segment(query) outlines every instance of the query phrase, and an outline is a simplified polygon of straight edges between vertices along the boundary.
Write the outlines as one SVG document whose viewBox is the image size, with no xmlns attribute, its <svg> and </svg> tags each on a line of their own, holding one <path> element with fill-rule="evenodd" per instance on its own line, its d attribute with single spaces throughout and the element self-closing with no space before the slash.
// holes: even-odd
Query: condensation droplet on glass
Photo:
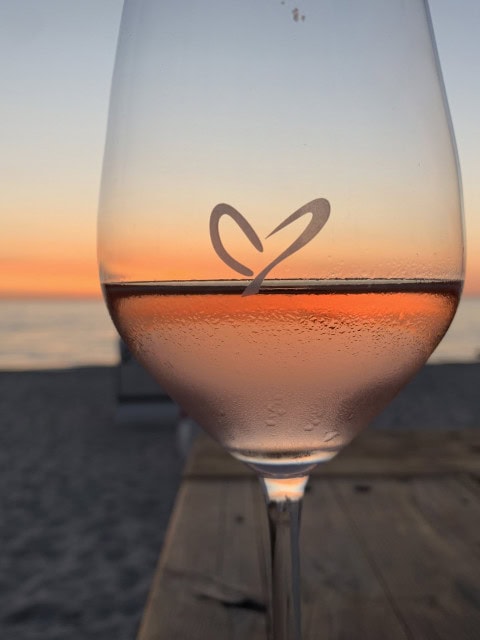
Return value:
<svg viewBox="0 0 480 640">
<path fill-rule="evenodd" d="M 305 21 L 305 15 L 300 13 L 299 9 L 296 6 L 292 11 L 293 20 L 296 22 L 303 21 Z"/>
<path fill-rule="evenodd" d="M 333 431 L 329 431 L 325 434 L 324 441 L 325 442 L 329 442 L 339 437 L 340 435 L 340 433 L 336 430 L 331 430 Z"/>
</svg>

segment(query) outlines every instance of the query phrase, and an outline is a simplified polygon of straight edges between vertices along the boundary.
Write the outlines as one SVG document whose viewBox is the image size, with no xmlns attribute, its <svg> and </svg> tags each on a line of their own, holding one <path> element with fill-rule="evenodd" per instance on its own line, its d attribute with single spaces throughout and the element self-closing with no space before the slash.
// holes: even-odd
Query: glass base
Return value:
<svg viewBox="0 0 480 640">
<path fill-rule="evenodd" d="M 290 478 L 299 478 L 308 475 L 312 469 L 320 463 L 326 462 L 330 460 L 339 452 L 340 448 L 333 448 L 319 451 L 301 452 L 297 453 L 285 452 L 271 453 L 267 454 L 251 451 L 228 450 L 234 457 L 250 466 L 261 476 L 265 478 L 281 479 Z"/>
</svg>

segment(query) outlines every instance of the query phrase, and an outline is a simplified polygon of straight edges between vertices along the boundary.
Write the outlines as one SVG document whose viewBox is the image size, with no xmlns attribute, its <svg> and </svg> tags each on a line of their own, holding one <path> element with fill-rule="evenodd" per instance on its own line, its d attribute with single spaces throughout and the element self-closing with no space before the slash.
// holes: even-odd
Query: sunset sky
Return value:
<svg viewBox="0 0 480 640">
<path fill-rule="evenodd" d="M 96 255 L 96 212 L 107 115 L 109 89 L 122 2 L 118 0 L 0 0 L 0 76 L 2 80 L 2 98 L 0 102 L 0 158 L 2 231 L 0 237 L 0 261 L 3 277 L 0 283 L 0 296 L 99 295 Z M 480 294 L 480 98 L 480 82 L 478 71 L 480 60 L 480 2 L 476 0 L 431 0 L 430 4 L 457 140 L 463 177 L 467 236 L 467 273 L 466 292 Z"/>
</svg>

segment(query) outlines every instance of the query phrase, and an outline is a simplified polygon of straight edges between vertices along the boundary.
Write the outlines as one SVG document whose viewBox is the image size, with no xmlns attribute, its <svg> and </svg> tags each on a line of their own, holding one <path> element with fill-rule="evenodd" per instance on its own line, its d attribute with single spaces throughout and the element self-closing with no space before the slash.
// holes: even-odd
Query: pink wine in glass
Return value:
<svg viewBox="0 0 480 640">
<path fill-rule="evenodd" d="M 249 463 L 264 475 L 304 475 L 317 463 L 331 458 L 368 424 L 425 362 L 445 333 L 454 315 L 461 290 L 461 282 L 438 280 L 350 280 L 283 281 L 265 281 L 258 295 L 241 296 L 246 284 L 235 282 L 132 283 L 104 284 L 104 291 L 114 323 L 135 356 L 155 377 L 164 389 L 207 431 L 235 456 Z"/>
</svg>

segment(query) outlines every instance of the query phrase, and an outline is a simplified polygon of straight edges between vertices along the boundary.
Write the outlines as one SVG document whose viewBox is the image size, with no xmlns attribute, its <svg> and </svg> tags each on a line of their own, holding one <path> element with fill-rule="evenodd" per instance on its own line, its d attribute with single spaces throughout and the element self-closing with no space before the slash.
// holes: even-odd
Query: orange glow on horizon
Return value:
<svg viewBox="0 0 480 640">
<path fill-rule="evenodd" d="M 36 259 L 24 260 L 1 260 L 0 264 L 4 277 L 0 283 L 0 298 L 47 298 L 51 297 L 72 298 L 102 298 L 96 263 L 87 261 L 76 261 Z"/>
<path fill-rule="evenodd" d="M 0 298 L 47 298 L 51 297 L 68 298 L 102 298 L 96 260 L 91 251 L 84 259 L 77 257 L 80 252 L 76 252 L 76 258 L 70 259 L 64 255 L 47 257 L 43 255 L 30 257 L 6 258 L 0 261 L 0 266 L 3 276 L 0 282 Z M 218 273 L 218 256 L 211 256 L 207 260 L 205 256 L 197 261 L 195 270 L 189 265 L 185 265 L 184 273 L 162 269 L 162 279 L 168 279 L 169 274 L 174 279 L 192 279 L 192 275 L 196 271 L 200 278 L 216 272 L 215 276 L 221 278 L 235 277 L 234 272 L 227 269 L 223 273 Z M 480 296 L 480 258 L 471 252 L 468 256 L 467 273 L 463 295 Z M 141 276 L 147 273 L 146 266 L 154 262 L 154 256 L 146 254 Z M 170 255 L 164 255 L 165 261 L 168 265 L 170 258 L 174 264 L 175 249 L 171 248 Z"/>
<path fill-rule="evenodd" d="M 465 295 L 480 296 L 480 254 L 475 249 L 474 243 L 467 243 L 466 276 L 464 290 Z"/>
</svg>

